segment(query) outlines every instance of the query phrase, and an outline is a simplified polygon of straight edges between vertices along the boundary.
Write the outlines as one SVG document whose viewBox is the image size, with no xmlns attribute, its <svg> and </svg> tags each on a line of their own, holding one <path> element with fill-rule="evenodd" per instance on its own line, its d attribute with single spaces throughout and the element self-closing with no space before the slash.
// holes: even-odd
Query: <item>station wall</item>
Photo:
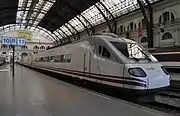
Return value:
<svg viewBox="0 0 180 116">
<path fill-rule="evenodd" d="M 152 5 L 153 9 L 153 20 L 154 28 L 153 26 L 154 40 L 154 47 L 163 47 L 180 46 L 180 9 L 179 11 L 180 5 L 180 1 L 178 0 L 165 0 L 163 1 Z M 140 43 L 145 47 L 147 47 L 147 35 L 145 25 L 143 21 L 143 16 L 140 10 L 136 10 L 138 11 L 133 12 L 117 18 L 116 20 L 117 22 L 117 31 L 118 35 L 123 37 L 127 37 L 127 32 L 129 35 L 129 39 L 132 39 Z M 104 23 L 95 27 L 95 31 L 96 33 L 109 32 L 109 29 L 106 23 Z M 86 37 L 86 33 L 85 31 L 81 33 L 81 38 Z"/>
<path fill-rule="evenodd" d="M 31 40 L 26 40 L 26 46 L 16 46 L 15 49 L 15 54 L 16 58 L 20 60 L 23 54 L 24 55 L 31 53 L 34 53 L 40 51 L 46 50 L 47 48 L 52 46 L 54 45 L 51 40 L 46 37 L 42 35 L 40 35 L 37 33 L 32 33 Z M 0 43 L 0 53 L 1 57 L 5 57 L 9 60 L 12 55 L 12 46 L 5 46 L 1 44 L 3 43 Z M 6 33 L 5 33 L 1 35 L 0 36 L 18 37 L 18 32 L 16 31 L 11 31 Z"/>
</svg>

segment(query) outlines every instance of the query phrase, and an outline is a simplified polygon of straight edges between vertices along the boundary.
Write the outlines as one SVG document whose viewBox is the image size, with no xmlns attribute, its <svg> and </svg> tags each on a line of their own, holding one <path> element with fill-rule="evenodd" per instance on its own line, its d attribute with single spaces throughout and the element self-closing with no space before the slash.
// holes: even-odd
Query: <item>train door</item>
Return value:
<svg viewBox="0 0 180 116">
<path fill-rule="evenodd" d="M 98 45 L 98 57 L 99 55 L 98 59 L 100 71 L 102 75 L 111 76 L 123 77 L 123 72 L 124 64 L 121 64 L 115 61 L 115 60 L 112 53 L 104 46 L 102 45 Z"/>
<path fill-rule="evenodd" d="M 90 45 L 88 45 L 87 44 L 86 49 L 84 53 L 84 63 L 82 64 L 84 64 L 83 68 L 84 72 L 84 74 L 89 75 L 91 72 L 91 55 L 92 55 L 90 51 L 91 47 L 90 49 Z"/>
</svg>

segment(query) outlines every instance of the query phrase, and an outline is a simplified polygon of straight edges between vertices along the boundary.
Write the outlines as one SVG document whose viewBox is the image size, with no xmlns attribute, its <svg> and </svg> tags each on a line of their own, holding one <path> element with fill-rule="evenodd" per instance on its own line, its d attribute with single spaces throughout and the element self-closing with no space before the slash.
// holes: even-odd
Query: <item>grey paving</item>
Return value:
<svg viewBox="0 0 180 116">
<path fill-rule="evenodd" d="M 100 95 L 97 93 L 77 87 L 73 85 L 63 82 L 42 74 L 21 66 L 16 64 L 15 71 L 16 71 L 14 80 L 10 75 L 12 74 L 8 71 L 10 70 L 0 71 L 0 116 L 156 116 L 165 115 L 163 113 L 149 109 L 134 105 L 121 100 L 110 97 L 104 95 Z"/>
</svg>

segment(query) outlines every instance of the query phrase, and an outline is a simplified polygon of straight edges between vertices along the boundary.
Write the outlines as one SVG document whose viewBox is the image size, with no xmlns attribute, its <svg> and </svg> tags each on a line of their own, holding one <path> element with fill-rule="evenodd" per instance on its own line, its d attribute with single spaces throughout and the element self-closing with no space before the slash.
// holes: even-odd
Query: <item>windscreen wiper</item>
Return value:
<svg viewBox="0 0 180 116">
<path fill-rule="evenodd" d="M 132 57 L 134 60 L 139 61 L 139 59 L 134 57 Z"/>
<path fill-rule="evenodd" d="M 147 60 L 151 62 L 152 61 L 146 53 L 142 50 L 138 48 L 147 58 Z"/>
<path fill-rule="evenodd" d="M 147 56 L 147 59 L 151 62 L 153 61 Z"/>
</svg>

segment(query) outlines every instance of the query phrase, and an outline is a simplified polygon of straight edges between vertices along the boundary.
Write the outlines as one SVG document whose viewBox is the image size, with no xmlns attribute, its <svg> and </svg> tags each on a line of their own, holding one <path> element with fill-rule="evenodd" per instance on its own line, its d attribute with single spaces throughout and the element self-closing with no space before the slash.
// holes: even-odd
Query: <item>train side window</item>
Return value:
<svg viewBox="0 0 180 116">
<path fill-rule="evenodd" d="M 67 62 L 69 63 L 71 60 L 71 54 L 68 54 L 67 57 Z"/>
<path fill-rule="evenodd" d="M 54 62 L 54 56 L 50 56 L 50 62 Z"/>
<path fill-rule="evenodd" d="M 98 53 L 101 54 L 102 50 L 102 46 L 99 45 L 98 49 Z"/>
<path fill-rule="evenodd" d="M 42 62 L 43 62 L 43 57 L 41 57 L 39 61 Z"/>
<path fill-rule="evenodd" d="M 43 60 L 44 58 L 44 62 L 49 62 L 49 57 L 44 57 Z"/>
<path fill-rule="evenodd" d="M 103 46 L 102 56 L 108 58 L 112 57 L 110 55 L 110 54 L 107 49 Z"/>
<path fill-rule="evenodd" d="M 60 62 L 61 59 L 59 58 L 62 56 L 59 55 L 58 55 L 54 56 L 55 63 L 56 62 Z"/>
<path fill-rule="evenodd" d="M 60 55 L 59 60 L 60 58 L 60 62 L 63 62 L 63 59 L 64 55 Z"/>
</svg>

